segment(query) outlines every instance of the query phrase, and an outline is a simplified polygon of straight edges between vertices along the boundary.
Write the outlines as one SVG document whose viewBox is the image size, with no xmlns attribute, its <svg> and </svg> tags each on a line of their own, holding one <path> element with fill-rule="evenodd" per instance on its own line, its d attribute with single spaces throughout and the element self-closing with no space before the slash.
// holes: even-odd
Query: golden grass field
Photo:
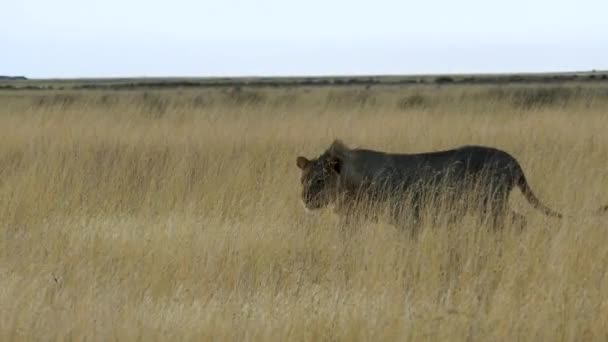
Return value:
<svg viewBox="0 0 608 342">
<path fill-rule="evenodd" d="M 382 340 L 503 341 L 605 341 L 608 337 L 608 215 L 597 215 L 597 208 L 608 203 L 608 85 L 552 87 L 462 86 L 365 87 L 98 91 L 1 91 L 0 95 L 0 340 L 134 340 L 378 341 Z M 336 138 L 342 139 L 346 144 L 395 152 L 420 152 L 472 144 L 486 144 L 506 150 L 519 160 L 534 191 L 544 203 L 568 216 L 560 221 L 531 208 L 516 189 L 511 200 L 514 209 L 528 218 L 526 230 L 493 232 L 466 222 L 451 226 L 425 226 L 416 240 L 385 223 L 363 223 L 350 233 L 336 229 L 337 218 L 327 210 L 308 216 L 302 209 L 296 156 L 315 157 Z"/>
</svg>

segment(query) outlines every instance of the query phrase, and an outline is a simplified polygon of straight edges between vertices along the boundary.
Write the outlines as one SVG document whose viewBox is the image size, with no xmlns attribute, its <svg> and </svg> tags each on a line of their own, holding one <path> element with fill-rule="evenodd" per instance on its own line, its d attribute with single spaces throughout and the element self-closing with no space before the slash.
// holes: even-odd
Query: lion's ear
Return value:
<svg viewBox="0 0 608 342">
<path fill-rule="evenodd" d="M 334 157 L 329 162 L 330 169 L 338 174 L 340 174 L 342 165 L 342 161 L 338 158 Z"/>
<path fill-rule="evenodd" d="M 306 168 L 309 164 L 310 162 L 307 158 L 300 156 L 298 156 L 297 159 L 297 164 L 298 168 L 302 169 L 302 170 Z"/>
</svg>

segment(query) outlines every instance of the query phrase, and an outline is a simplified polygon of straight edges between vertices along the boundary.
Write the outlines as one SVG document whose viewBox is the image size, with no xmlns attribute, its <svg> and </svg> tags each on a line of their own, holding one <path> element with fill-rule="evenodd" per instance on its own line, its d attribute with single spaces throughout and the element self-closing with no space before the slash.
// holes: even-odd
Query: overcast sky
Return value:
<svg viewBox="0 0 608 342">
<path fill-rule="evenodd" d="M 2 0 L 0 26 L 0 74 L 21 75 L 35 78 L 60 77 L 175 76 L 225 76 L 464 73 L 566 71 L 608 69 L 608 0 L 419 0 L 415 1 L 395 0 L 308 0 L 304 1 L 270 0 L 245 1 L 241 0 L 106 0 L 102 1 L 64 0 Z"/>
</svg>

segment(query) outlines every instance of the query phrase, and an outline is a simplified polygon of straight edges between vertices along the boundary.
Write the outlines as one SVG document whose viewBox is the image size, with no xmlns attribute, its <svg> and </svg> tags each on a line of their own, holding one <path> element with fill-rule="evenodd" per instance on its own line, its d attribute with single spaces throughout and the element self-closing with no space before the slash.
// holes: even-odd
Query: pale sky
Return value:
<svg viewBox="0 0 608 342">
<path fill-rule="evenodd" d="M 608 70 L 608 0 L 451 0 L 420 0 L 416 1 L 380 0 L 314 0 L 298 1 L 276 0 L 175 0 L 167 1 L 145 0 L 112 0 L 96 1 L 74 0 L 0 0 L 0 75 L 23 75 L 34 78 L 62 77 L 219 76 L 294 76 L 298 75 L 472 73 Z"/>
</svg>

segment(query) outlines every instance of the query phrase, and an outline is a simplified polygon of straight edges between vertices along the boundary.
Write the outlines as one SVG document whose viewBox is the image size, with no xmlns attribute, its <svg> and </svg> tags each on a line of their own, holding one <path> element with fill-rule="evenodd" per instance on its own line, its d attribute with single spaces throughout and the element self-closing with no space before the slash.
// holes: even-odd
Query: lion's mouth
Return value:
<svg viewBox="0 0 608 342">
<path fill-rule="evenodd" d="M 323 206 L 318 203 L 311 203 L 303 202 L 303 206 L 306 212 L 311 212 L 311 211 L 320 209 Z"/>
</svg>

